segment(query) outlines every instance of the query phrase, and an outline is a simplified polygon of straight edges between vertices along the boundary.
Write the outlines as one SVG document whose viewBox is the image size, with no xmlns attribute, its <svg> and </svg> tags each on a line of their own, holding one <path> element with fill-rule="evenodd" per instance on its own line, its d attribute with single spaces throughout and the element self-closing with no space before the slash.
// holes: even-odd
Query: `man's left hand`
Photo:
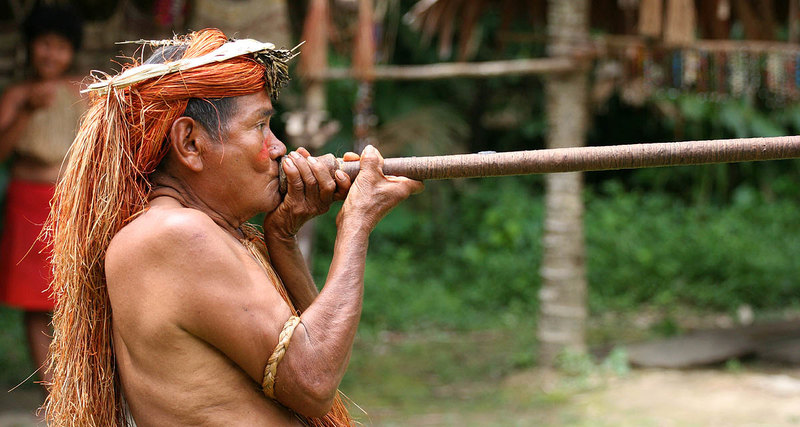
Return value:
<svg viewBox="0 0 800 427">
<path fill-rule="evenodd" d="M 324 163 L 312 157 L 306 149 L 301 147 L 287 155 L 281 165 L 286 175 L 287 183 L 287 192 L 281 204 L 264 219 L 264 233 L 276 234 L 281 237 L 294 237 L 305 222 L 312 218 L 328 211 L 332 203 L 336 200 L 343 200 L 346 196 L 351 185 L 350 177 L 341 171 L 337 171 L 333 176 Z"/>
</svg>

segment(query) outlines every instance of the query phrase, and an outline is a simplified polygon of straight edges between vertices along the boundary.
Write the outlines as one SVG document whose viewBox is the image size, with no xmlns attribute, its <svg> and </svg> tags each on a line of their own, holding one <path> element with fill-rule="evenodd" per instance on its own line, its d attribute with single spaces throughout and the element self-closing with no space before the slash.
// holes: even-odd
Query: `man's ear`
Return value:
<svg viewBox="0 0 800 427">
<path fill-rule="evenodd" d="M 171 148 L 176 160 L 192 171 L 197 172 L 202 171 L 203 167 L 202 154 L 206 147 L 208 136 L 202 129 L 202 126 L 190 117 L 182 116 L 175 120 L 171 127 L 169 135 Z"/>
</svg>

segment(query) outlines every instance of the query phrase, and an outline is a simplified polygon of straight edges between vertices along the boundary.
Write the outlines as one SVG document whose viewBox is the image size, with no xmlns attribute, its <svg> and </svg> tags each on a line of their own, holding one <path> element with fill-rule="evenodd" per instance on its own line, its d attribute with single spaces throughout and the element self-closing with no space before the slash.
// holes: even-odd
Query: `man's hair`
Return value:
<svg viewBox="0 0 800 427">
<path fill-rule="evenodd" d="M 227 128 L 228 121 L 235 112 L 235 103 L 232 97 L 225 97 L 221 98 L 190 98 L 187 103 L 183 116 L 190 117 L 202 125 L 215 141 L 221 142 L 223 133 Z M 156 49 L 153 53 L 143 64 L 155 64 L 178 60 L 182 57 L 186 49 L 187 45 L 167 45 Z"/>
<path fill-rule="evenodd" d="M 83 29 L 83 20 L 75 9 L 68 4 L 57 3 L 55 4 L 46 4 L 38 2 L 22 24 L 22 30 L 27 46 L 39 36 L 46 34 L 55 33 L 67 39 L 76 51 L 80 49 L 82 43 Z"/>
</svg>

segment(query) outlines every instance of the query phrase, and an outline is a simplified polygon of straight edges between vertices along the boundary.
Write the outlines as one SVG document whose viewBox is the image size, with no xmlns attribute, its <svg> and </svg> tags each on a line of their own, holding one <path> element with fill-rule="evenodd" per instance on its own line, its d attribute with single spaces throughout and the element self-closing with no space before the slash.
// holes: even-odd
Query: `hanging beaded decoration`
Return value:
<svg viewBox="0 0 800 427">
<path fill-rule="evenodd" d="M 640 81 L 646 95 L 662 90 L 667 90 L 672 94 L 682 90 L 701 94 L 706 98 L 716 100 L 727 96 L 752 98 L 756 96 L 773 106 L 780 106 L 792 102 L 800 101 L 800 47 L 786 44 L 778 44 L 765 49 L 755 46 L 744 45 L 733 49 L 726 45 L 716 46 L 712 43 L 700 43 L 695 47 L 688 48 L 666 49 L 657 45 L 635 44 L 624 46 L 611 52 L 620 62 L 625 81 Z"/>
<path fill-rule="evenodd" d="M 728 62 L 728 58 L 726 52 L 720 51 L 716 54 L 717 64 L 717 68 L 716 72 L 717 76 L 717 92 L 723 95 L 728 94 L 728 86 L 726 83 L 729 75 L 727 66 Z"/>
<path fill-rule="evenodd" d="M 680 89 L 682 86 L 682 80 L 681 82 L 683 72 L 682 71 L 683 64 L 681 50 L 676 50 L 672 56 L 672 87 Z"/>
<path fill-rule="evenodd" d="M 698 76 L 697 89 L 704 94 L 708 95 L 709 91 L 708 79 L 709 73 L 709 62 L 708 55 L 707 51 L 703 50 L 698 50 L 699 63 L 698 70 Z"/>
<path fill-rule="evenodd" d="M 730 76 L 729 80 L 730 92 L 733 96 L 742 96 L 745 91 L 746 72 L 745 68 L 745 60 L 743 52 L 737 52 L 732 55 L 728 63 Z"/>
<path fill-rule="evenodd" d="M 686 90 L 696 88 L 699 77 L 700 59 L 698 52 L 693 49 L 683 49 L 683 82 L 681 89 Z"/>
</svg>

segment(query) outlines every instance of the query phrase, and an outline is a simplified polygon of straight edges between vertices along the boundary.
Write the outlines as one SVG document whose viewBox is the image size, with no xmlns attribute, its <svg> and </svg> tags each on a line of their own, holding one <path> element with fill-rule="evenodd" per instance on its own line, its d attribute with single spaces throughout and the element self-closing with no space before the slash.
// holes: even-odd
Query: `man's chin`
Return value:
<svg viewBox="0 0 800 427">
<path fill-rule="evenodd" d="M 269 207 L 263 211 L 264 214 L 268 216 L 277 210 L 279 204 L 275 204 L 274 206 Z"/>
<path fill-rule="evenodd" d="M 283 201 L 284 196 L 279 193 L 277 187 L 273 190 L 269 188 L 267 190 L 267 197 L 263 206 L 263 210 L 262 212 L 268 215 L 276 210 L 280 205 Z"/>
<path fill-rule="evenodd" d="M 286 195 L 280 193 L 279 189 L 280 187 L 280 179 L 276 176 L 269 180 L 265 187 L 265 192 L 268 196 L 272 195 L 276 195 L 277 199 L 281 202 Z"/>
</svg>

